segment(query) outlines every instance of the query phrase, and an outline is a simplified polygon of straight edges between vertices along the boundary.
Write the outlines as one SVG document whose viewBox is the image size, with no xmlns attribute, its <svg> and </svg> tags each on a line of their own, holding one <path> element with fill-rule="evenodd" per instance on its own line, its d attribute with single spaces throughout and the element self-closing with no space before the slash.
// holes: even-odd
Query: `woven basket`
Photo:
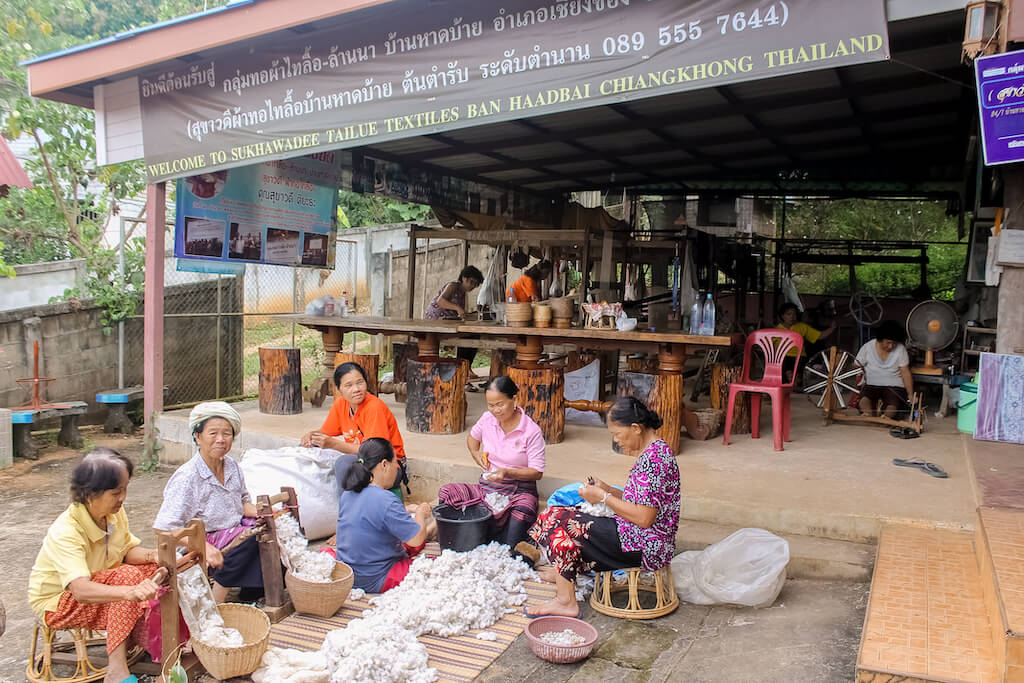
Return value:
<svg viewBox="0 0 1024 683">
<path fill-rule="evenodd" d="M 708 428 L 708 438 L 713 438 L 719 434 L 724 422 L 724 411 L 713 408 L 698 409 L 693 411 L 697 417 L 698 425 Z"/>
<path fill-rule="evenodd" d="M 191 639 L 192 650 L 210 675 L 220 680 L 249 675 L 259 667 L 268 645 L 271 624 L 266 614 L 254 606 L 232 603 L 220 604 L 218 609 L 223 618 L 225 626 L 236 629 L 241 633 L 245 644 L 237 648 L 226 648 L 210 646 L 195 639 Z"/>
<path fill-rule="evenodd" d="M 506 305 L 506 319 L 509 326 L 516 327 L 530 327 L 533 321 L 533 307 L 531 302 L 508 302 Z"/>
<path fill-rule="evenodd" d="M 575 299 L 572 297 L 557 297 L 549 300 L 549 303 L 555 318 L 571 319 L 575 309 Z"/>
<path fill-rule="evenodd" d="M 334 615 L 345 603 L 354 583 L 353 570 L 343 562 L 337 561 L 332 574 L 334 580 L 328 583 L 310 582 L 294 576 L 290 570 L 286 573 L 285 582 L 296 613 L 313 615 L 326 618 Z"/>
<path fill-rule="evenodd" d="M 598 633 L 596 629 L 585 621 L 573 618 L 560 616 L 546 616 L 536 618 L 527 624 L 525 631 L 531 650 L 539 657 L 547 661 L 555 663 L 571 663 L 579 661 L 589 656 L 597 641 Z M 540 639 L 541 634 L 552 632 L 558 632 L 569 629 L 586 639 L 583 644 L 575 646 L 560 646 L 547 643 Z"/>
</svg>

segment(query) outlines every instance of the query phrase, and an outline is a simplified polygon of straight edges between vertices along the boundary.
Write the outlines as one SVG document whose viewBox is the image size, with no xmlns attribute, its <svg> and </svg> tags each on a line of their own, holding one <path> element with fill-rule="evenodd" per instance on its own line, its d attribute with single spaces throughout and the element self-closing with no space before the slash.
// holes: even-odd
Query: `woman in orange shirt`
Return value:
<svg viewBox="0 0 1024 683">
<path fill-rule="evenodd" d="M 552 272 L 552 265 L 550 261 L 543 260 L 525 270 L 524 274 L 508 288 L 506 298 L 510 297 L 517 302 L 525 302 L 538 301 L 542 300 L 541 281 L 550 276 Z"/>
<path fill-rule="evenodd" d="M 301 446 L 333 449 L 343 453 L 355 454 L 366 439 L 381 438 L 388 440 L 393 446 L 402 471 L 401 477 L 393 490 L 400 497 L 400 484 L 409 482 L 406 471 L 404 444 L 395 417 L 381 399 L 369 393 L 365 371 L 359 364 L 347 362 L 335 368 L 334 381 L 340 395 L 331 406 L 329 413 L 320 429 L 305 434 L 300 441 Z"/>
</svg>

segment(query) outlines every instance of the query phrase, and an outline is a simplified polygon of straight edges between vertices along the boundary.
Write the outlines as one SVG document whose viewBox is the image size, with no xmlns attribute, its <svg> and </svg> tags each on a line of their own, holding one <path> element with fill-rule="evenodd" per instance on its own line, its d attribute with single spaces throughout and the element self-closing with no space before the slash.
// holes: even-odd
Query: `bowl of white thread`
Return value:
<svg viewBox="0 0 1024 683">
<path fill-rule="evenodd" d="M 588 623 L 579 619 L 562 616 L 544 616 L 533 619 L 526 625 L 525 632 L 532 651 L 540 658 L 553 663 L 572 663 L 584 659 L 590 655 L 597 641 L 598 631 Z"/>
</svg>

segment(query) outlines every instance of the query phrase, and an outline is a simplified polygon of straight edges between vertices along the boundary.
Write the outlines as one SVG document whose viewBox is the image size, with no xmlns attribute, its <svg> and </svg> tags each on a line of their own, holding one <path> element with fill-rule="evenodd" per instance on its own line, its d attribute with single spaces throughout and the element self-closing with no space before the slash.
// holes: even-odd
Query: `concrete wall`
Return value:
<svg viewBox="0 0 1024 683">
<path fill-rule="evenodd" d="M 15 278 L 0 278 L 0 311 L 5 311 L 47 304 L 51 298 L 62 295 L 65 290 L 84 284 L 86 277 L 86 268 L 84 259 L 68 260 L 15 266 Z"/>
<path fill-rule="evenodd" d="M 414 293 L 414 318 L 420 318 L 434 296 L 445 283 L 455 280 L 463 266 L 463 243 L 457 240 L 431 243 L 428 253 L 425 240 L 421 240 L 417 251 L 416 280 L 412 288 Z M 376 255 L 372 270 L 375 275 L 374 283 L 380 282 L 381 298 L 373 297 L 383 309 L 373 308 L 374 315 L 387 315 L 403 317 L 407 316 L 407 302 L 410 285 L 408 278 L 408 248 Z M 470 248 L 469 265 L 474 265 L 486 276 L 494 250 L 487 245 L 475 245 Z M 472 311 L 475 307 L 478 289 L 467 295 L 467 308 Z M 390 262 L 390 288 L 387 280 Z"/>
<path fill-rule="evenodd" d="M 83 400 L 90 404 L 88 420 L 100 420 L 107 410 L 94 403 L 95 393 L 117 387 L 118 337 L 116 331 L 109 335 L 102 333 L 102 310 L 86 302 L 82 304 L 59 303 L 0 312 L 0 406 L 13 407 L 29 404 L 32 394 L 15 381 L 33 376 L 33 345 L 38 340 L 40 352 L 40 376 L 56 378 L 46 386 L 44 397 L 48 401 Z M 242 322 L 239 316 L 221 318 L 221 345 L 216 344 L 217 328 L 213 317 L 165 318 L 165 369 L 166 399 L 169 404 L 213 398 L 219 348 L 222 395 L 240 394 L 242 386 Z M 216 311 L 216 281 L 170 287 L 165 294 L 166 313 Z M 126 325 L 125 386 L 140 385 L 142 380 L 144 334 L 141 308 Z M 241 311 L 241 282 L 226 278 L 221 281 L 221 306 L 224 311 Z"/>
</svg>

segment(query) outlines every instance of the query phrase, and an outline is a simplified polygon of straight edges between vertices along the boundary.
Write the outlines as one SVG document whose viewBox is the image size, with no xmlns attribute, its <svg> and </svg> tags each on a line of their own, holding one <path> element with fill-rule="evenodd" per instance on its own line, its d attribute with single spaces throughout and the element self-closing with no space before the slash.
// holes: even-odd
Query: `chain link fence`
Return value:
<svg viewBox="0 0 1024 683">
<path fill-rule="evenodd" d="M 321 373 L 324 355 L 320 333 L 308 328 L 274 318 L 278 314 L 302 313 L 307 303 L 323 295 L 339 296 L 346 291 L 354 308 L 357 277 L 358 251 L 353 241 L 337 240 L 335 270 L 287 267 L 262 264 L 246 264 L 244 274 L 218 274 L 181 271 L 174 256 L 166 258 L 164 289 L 164 360 L 165 408 L 184 407 L 204 400 L 249 398 L 257 396 L 259 368 L 258 348 L 262 346 L 294 346 L 300 349 L 304 386 Z M 143 384 L 143 352 L 146 342 L 143 320 L 143 307 L 141 303 L 135 315 L 124 323 L 120 346 L 125 386 Z M 168 253 L 173 253 L 173 244 L 168 244 Z"/>
</svg>

